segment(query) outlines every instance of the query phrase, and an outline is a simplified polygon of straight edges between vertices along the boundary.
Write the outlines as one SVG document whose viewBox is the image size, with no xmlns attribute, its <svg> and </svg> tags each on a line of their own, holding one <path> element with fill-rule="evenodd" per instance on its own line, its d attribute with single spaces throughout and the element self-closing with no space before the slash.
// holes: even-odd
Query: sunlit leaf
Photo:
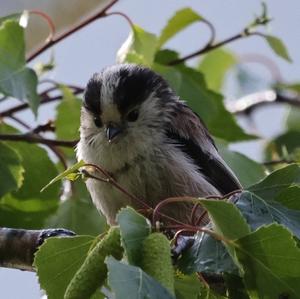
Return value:
<svg viewBox="0 0 300 299">
<path fill-rule="evenodd" d="M 70 140 L 79 139 L 80 112 L 81 106 L 81 102 L 72 92 L 67 86 L 62 86 L 59 87 L 63 94 L 63 99 L 59 104 L 56 109 L 57 113 L 55 123 L 56 130 L 55 132 L 59 140 L 60 139 L 65 139 Z"/>
<path fill-rule="evenodd" d="M 127 39 L 123 44 L 119 50 L 117 54 L 117 62 L 120 63 L 130 62 L 133 63 L 143 64 L 147 66 L 151 66 L 153 62 L 157 43 L 157 39 L 155 35 L 151 33 L 144 31 L 140 26 L 134 25 Z"/>
<path fill-rule="evenodd" d="M 283 42 L 278 38 L 274 36 L 268 35 L 263 35 L 263 36 L 266 40 L 268 44 L 277 55 L 286 60 L 289 62 L 293 62 L 292 61 L 286 48 Z"/>
<path fill-rule="evenodd" d="M 211 51 L 207 54 L 204 57 L 200 62 L 198 69 L 202 72 L 205 78 L 208 88 L 219 92 L 222 88 L 226 73 L 233 66 L 237 63 L 237 59 L 234 54 L 229 51 L 222 48 L 220 48 L 213 51 Z"/>
<path fill-rule="evenodd" d="M 195 22 L 203 20 L 203 17 L 198 14 L 193 10 L 189 7 L 178 10 L 173 17 L 169 20 L 167 24 L 163 29 L 159 37 L 158 44 L 159 49 L 163 44 L 164 44 L 171 38 L 179 32 Z"/>
<path fill-rule="evenodd" d="M 82 160 L 78 162 L 70 167 L 62 173 L 53 178 L 50 182 L 41 189 L 41 193 L 42 192 L 53 184 L 60 180 L 64 179 L 65 178 L 69 175 L 75 172 L 77 172 L 77 170 L 83 166 L 84 166 L 85 162 Z"/>
<path fill-rule="evenodd" d="M 0 91 L 5 95 L 14 97 L 20 100 L 27 100 L 33 112 L 36 114 L 40 99 L 36 92 L 37 84 L 37 77 L 35 73 L 32 69 L 26 67 L 25 56 L 24 30 L 16 21 L 8 20 L 1 24 L 0 29 L 0 51 L 1 55 L 0 66 Z"/>
</svg>

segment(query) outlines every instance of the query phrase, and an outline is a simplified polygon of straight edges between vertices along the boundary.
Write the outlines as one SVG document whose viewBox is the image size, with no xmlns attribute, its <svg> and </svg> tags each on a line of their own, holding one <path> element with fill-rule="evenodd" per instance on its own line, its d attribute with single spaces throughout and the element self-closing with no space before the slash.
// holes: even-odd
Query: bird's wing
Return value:
<svg viewBox="0 0 300 299">
<path fill-rule="evenodd" d="M 239 181 L 232 171 L 226 164 L 219 154 L 213 140 L 204 124 L 198 116 L 186 105 L 182 102 L 178 102 L 178 103 L 172 114 L 172 116 L 166 132 L 169 142 L 176 144 L 180 150 L 181 150 L 198 166 L 199 170 L 211 184 L 215 186 L 222 194 L 226 194 L 232 191 L 242 188 Z"/>
</svg>

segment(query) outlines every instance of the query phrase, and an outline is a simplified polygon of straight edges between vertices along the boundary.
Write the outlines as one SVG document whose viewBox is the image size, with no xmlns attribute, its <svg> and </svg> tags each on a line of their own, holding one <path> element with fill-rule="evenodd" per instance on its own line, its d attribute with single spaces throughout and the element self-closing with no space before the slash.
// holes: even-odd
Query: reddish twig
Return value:
<svg viewBox="0 0 300 299">
<path fill-rule="evenodd" d="M 152 218 L 152 222 L 154 226 L 158 220 L 158 217 L 157 217 L 160 213 L 160 209 L 168 204 L 176 202 L 185 202 L 183 201 L 189 202 L 193 202 L 193 204 L 196 200 L 195 197 L 169 197 L 171 198 L 167 198 L 159 202 L 156 206 L 153 212 Z M 176 220 L 177 223 L 183 224 L 185 223 L 180 222 Z"/>
<path fill-rule="evenodd" d="M 53 38 L 55 34 L 55 26 L 50 16 L 47 14 L 41 11 L 37 10 L 30 10 L 29 13 L 32 14 L 40 16 L 46 21 L 49 27 L 50 31 L 48 36 L 46 40 L 46 42 L 50 42 Z"/>
<path fill-rule="evenodd" d="M 105 176 L 105 178 L 101 178 L 93 176 L 91 178 L 97 179 L 103 182 L 109 183 L 111 184 L 120 191 L 124 194 L 126 195 L 132 200 L 140 205 L 141 205 L 142 208 L 149 209 L 153 209 L 141 199 L 137 197 L 129 192 L 123 187 L 119 184 L 117 182 L 106 170 L 97 165 L 90 163 L 88 163 L 83 166 L 91 167 Z M 90 172 L 89 175 L 91 176 Z"/>
<path fill-rule="evenodd" d="M 128 23 L 132 29 L 134 28 L 134 24 L 130 18 L 125 14 L 121 12 L 116 11 L 116 12 L 105 13 L 105 16 L 109 16 L 116 15 L 123 17 Z"/>
<path fill-rule="evenodd" d="M 106 17 L 106 11 L 110 8 L 116 3 L 119 1 L 117 0 L 112 0 L 111 2 L 100 11 L 95 14 L 82 22 L 76 25 L 66 32 L 65 32 L 57 37 L 53 37 L 50 41 L 46 42 L 45 44 L 28 56 L 27 61 L 28 62 L 29 62 L 48 49 L 62 40 L 86 26 L 96 20 L 102 17 Z"/>
</svg>

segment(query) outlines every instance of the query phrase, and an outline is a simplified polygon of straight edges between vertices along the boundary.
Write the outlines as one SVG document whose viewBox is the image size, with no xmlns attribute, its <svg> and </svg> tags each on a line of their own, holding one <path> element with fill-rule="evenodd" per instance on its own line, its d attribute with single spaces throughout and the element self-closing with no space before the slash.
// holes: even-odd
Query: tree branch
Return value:
<svg viewBox="0 0 300 299">
<path fill-rule="evenodd" d="M 0 118 L 7 117 L 11 116 L 13 114 L 29 108 L 29 104 L 28 103 L 25 103 L 18 105 L 8 109 L 2 112 L 0 112 Z M 40 105 L 41 105 L 59 100 L 60 100 L 64 97 L 61 95 L 56 96 L 52 97 L 49 97 L 46 93 L 42 93 L 41 96 L 45 97 L 41 100 Z M 74 95 L 75 95 L 79 94 L 83 92 L 83 89 L 78 89 L 73 91 Z"/>
<path fill-rule="evenodd" d="M 29 230 L 21 229 L 4 228 L 0 228 L 0 267 L 13 268 L 23 270 L 31 271 L 35 271 L 33 266 L 34 254 L 37 250 L 39 246 L 43 243 L 46 238 L 57 236 L 63 236 L 65 237 L 75 235 L 74 233 L 68 230 L 62 229 Z"/>
<path fill-rule="evenodd" d="M 227 105 L 227 109 L 232 113 L 238 115 L 245 114 L 245 115 L 249 114 L 258 108 L 264 106 L 272 104 L 286 104 L 300 108 L 300 96 L 298 95 L 294 96 L 286 95 L 277 92 L 273 90 L 264 91 L 248 95 L 228 104 Z"/>
<path fill-rule="evenodd" d="M 71 141 L 63 140 L 56 140 L 44 138 L 33 134 L 0 134 L 0 140 L 7 141 L 27 142 L 28 143 L 38 143 L 43 144 L 49 146 L 56 146 L 69 147 L 73 147 L 77 144 L 78 140 L 69 140 Z"/>
<path fill-rule="evenodd" d="M 27 61 L 28 62 L 29 62 L 48 49 L 62 40 L 86 26 L 94 21 L 98 19 L 106 16 L 106 11 L 119 1 L 117 0 L 112 0 L 111 2 L 100 11 L 95 14 L 82 22 L 76 25 L 66 32 L 55 38 L 54 37 L 30 55 L 28 56 Z"/>
</svg>

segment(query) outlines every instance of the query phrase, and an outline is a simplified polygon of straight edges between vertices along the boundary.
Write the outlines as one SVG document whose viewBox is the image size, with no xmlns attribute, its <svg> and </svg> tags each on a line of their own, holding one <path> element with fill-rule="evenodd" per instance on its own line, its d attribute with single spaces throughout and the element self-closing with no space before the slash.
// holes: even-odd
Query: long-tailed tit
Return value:
<svg viewBox="0 0 300 299">
<path fill-rule="evenodd" d="M 81 117 L 80 138 L 77 148 L 77 157 L 87 162 L 99 165 L 108 171 L 120 185 L 124 187 L 128 192 L 145 201 L 149 206 L 154 207 L 165 198 L 172 197 L 186 196 L 201 197 L 209 195 L 222 195 L 241 188 L 239 181 L 220 156 L 212 138 L 201 120 L 175 93 L 161 76 L 146 67 L 130 64 L 123 64 L 106 68 L 102 72 L 94 74 L 88 83 L 85 92 Z M 128 196 L 109 184 L 92 179 L 87 179 L 86 184 L 95 205 L 106 216 L 108 223 L 113 224 L 119 208 L 130 205 L 136 208 L 141 208 L 136 202 L 132 202 Z M 169 216 L 184 222 L 190 216 L 192 204 L 180 204 L 170 205 L 163 212 Z"/>
</svg>

